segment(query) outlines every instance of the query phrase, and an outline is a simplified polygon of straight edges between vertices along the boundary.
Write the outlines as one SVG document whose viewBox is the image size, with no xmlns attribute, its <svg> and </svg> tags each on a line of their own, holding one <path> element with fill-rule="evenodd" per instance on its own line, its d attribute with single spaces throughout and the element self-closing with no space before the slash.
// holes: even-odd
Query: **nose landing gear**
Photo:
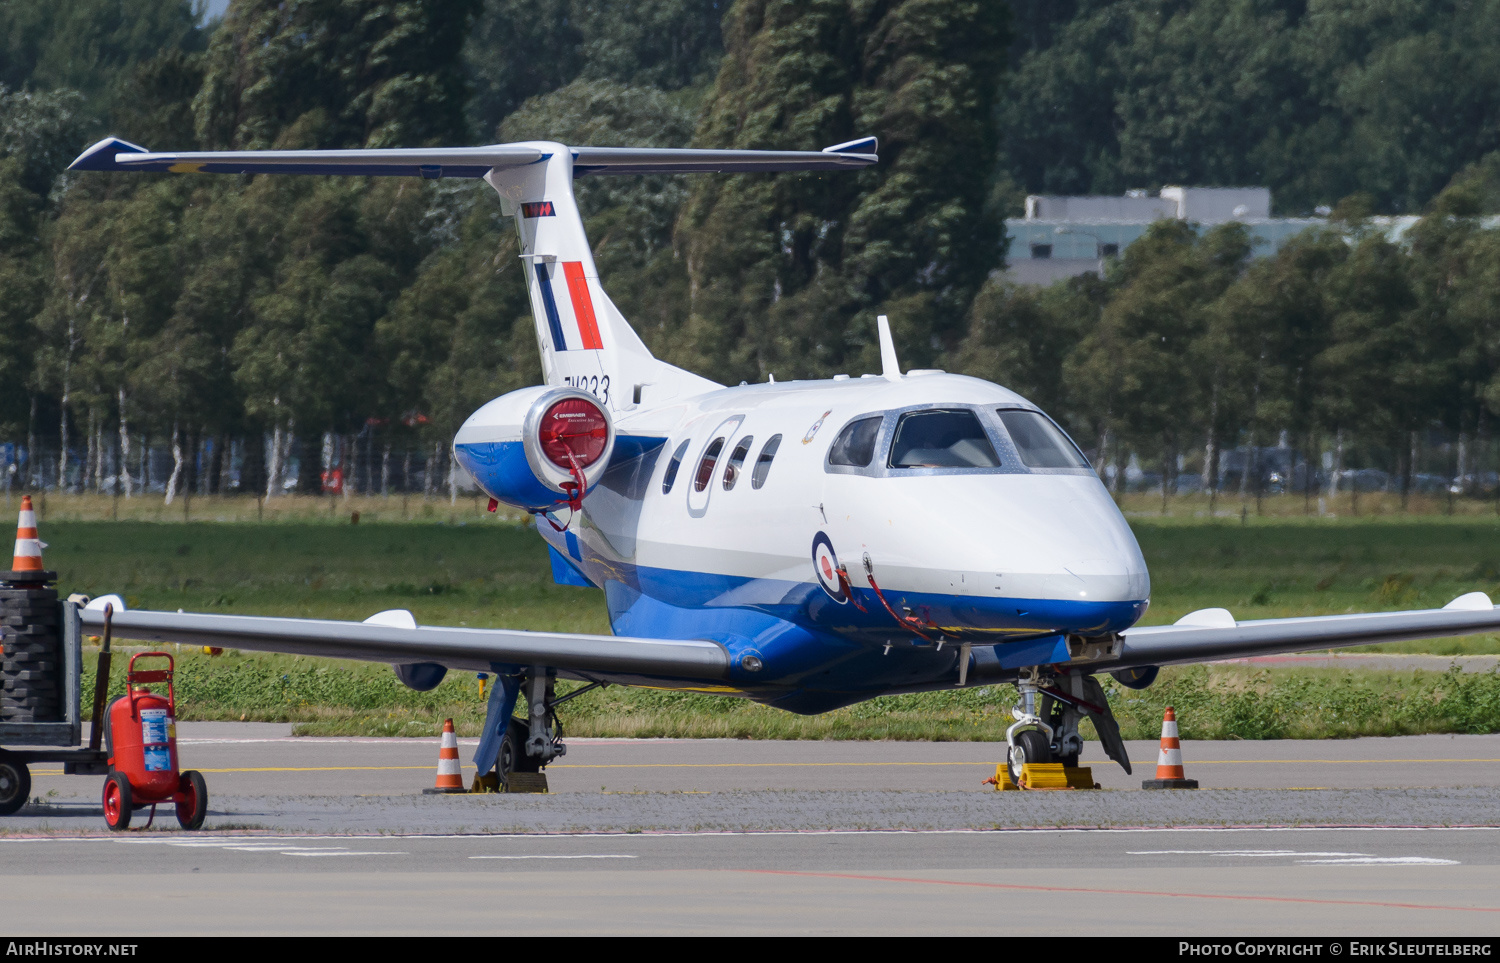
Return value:
<svg viewBox="0 0 1500 963">
<path fill-rule="evenodd" d="M 1022 787 L 1023 766 L 1059 762 L 1066 769 L 1077 768 L 1083 745 L 1078 726 L 1086 715 L 1091 718 L 1107 755 L 1130 773 L 1131 767 L 1118 727 L 1101 686 L 1095 677 L 1076 670 L 1052 671 L 1054 667 L 1032 666 L 1023 669 L 1016 682 L 1021 701 L 1011 710 L 1016 722 L 1007 729 L 1007 767 L 1012 783 Z"/>
<path fill-rule="evenodd" d="M 1027 765 L 1052 762 L 1052 744 L 1054 740 L 1054 729 L 1038 714 L 1037 698 L 1041 689 L 1049 680 L 1043 676 L 1041 667 L 1034 666 L 1024 669 L 1016 684 L 1021 700 L 1011 711 L 1016 721 L 1007 729 L 1007 765 L 1011 781 L 1018 786 L 1022 785 L 1023 766 Z"/>
</svg>

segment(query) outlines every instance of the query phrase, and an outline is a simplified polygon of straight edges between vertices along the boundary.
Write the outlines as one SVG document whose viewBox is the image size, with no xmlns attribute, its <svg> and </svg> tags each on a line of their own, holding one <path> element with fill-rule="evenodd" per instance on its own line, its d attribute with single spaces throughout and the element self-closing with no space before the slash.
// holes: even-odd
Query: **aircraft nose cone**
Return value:
<svg viewBox="0 0 1500 963">
<path fill-rule="evenodd" d="M 1091 557 L 1066 560 L 1062 566 L 1063 570 L 1078 583 L 1080 597 L 1098 600 L 1144 600 L 1149 594 L 1149 579 L 1144 564 L 1131 564 L 1137 560 L 1122 552 L 1106 557 Z"/>
<path fill-rule="evenodd" d="M 995 526 L 1007 531 L 1014 547 L 1008 562 L 1016 571 L 1032 571 L 1063 598 L 1093 601 L 1138 601 L 1149 597 L 1149 576 L 1134 533 L 1098 479 L 1082 476 L 1027 478 L 1018 482 L 994 517 Z"/>
</svg>

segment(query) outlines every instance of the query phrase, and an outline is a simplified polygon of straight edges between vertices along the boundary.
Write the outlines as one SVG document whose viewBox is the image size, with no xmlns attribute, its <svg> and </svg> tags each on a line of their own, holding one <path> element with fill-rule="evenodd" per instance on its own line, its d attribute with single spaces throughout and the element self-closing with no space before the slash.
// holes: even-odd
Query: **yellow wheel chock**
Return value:
<svg viewBox="0 0 1500 963">
<path fill-rule="evenodd" d="M 492 771 L 482 776 L 475 776 L 469 792 L 473 794 L 504 793 L 535 793 L 544 794 L 549 792 L 546 773 L 527 773 L 515 772 L 511 773 L 508 781 L 502 782 L 497 773 Z"/>
<path fill-rule="evenodd" d="M 1100 785 L 1093 780 L 1091 767 L 1067 767 L 1060 763 L 1027 763 L 1022 766 L 1021 786 L 1011 781 L 1007 766 L 1003 763 L 997 766 L 995 776 L 983 781 L 987 785 L 993 785 L 998 792 L 1022 789 L 1049 790 L 1100 789 Z"/>
</svg>

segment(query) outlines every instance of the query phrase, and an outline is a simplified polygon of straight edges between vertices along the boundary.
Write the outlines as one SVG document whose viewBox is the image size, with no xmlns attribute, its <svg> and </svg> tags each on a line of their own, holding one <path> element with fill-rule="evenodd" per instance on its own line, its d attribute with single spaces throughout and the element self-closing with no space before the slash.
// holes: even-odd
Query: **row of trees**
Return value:
<svg viewBox="0 0 1500 963">
<path fill-rule="evenodd" d="M 438 456 L 460 421 L 487 398 L 539 380 L 533 327 L 510 228 L 483 184 L 361 179 L 58 175 L 59 169 L 99 124 L 145 145 L 220 148 L 382 146 L 544 138 L 580 143 L 818 148 L 875 128 L 884 134 L 883 168 L 865 177 L 652 178 L 579 184 L 591 236 L 613 295 L 659 354 L 728 380 L 846 365 L 875 349 L 861 315 L 885 309 L 930 356 L 929 328 L 957 336 L 956 322 L 993 264 L 999 226 L 980 216 L 995 147 L 991 111 L 1005 49 L 1005 7 L 952 0 L 883 3 L 672 0 L 524 3 L 236 0 L 215 28 L 114 57 L 100 95 L 68 90 L 6 92 L 5 116 L 26 119 L 31 146 L 8 146 L 3 323 L 10 351 L 0 401 L 0 431 L 28 451 L 54 444 L 61 451 L 47 472 L 65 485 L 130 484 L 143 434 L 175 452 L 173 479 L 189 478 L 195 453 L 236 451 L 231 439 L 267 437 L 263 470 L 254 444 L 240 445 L 267 493 L 284 490 L 287 464 L 300 463 L 303 487 L 317 488 L 328 433 Z M 102 36 L 114 22 L 106 2 L 61 0 L 56 14 L 32 19 L 63 37 L 85 20 Z"/>
<path fill-rule="evenodd" d="M 534 350 L 512 359 L 507 339 L 517 295 L 504 289 L 497 211 L 468 186 L 304 178 L 72 177 L 58 173 L 90 134 L 107 129 L 142 143 L 175 147 L 362 146 L 467 142 L 467 82 L 461 55 L 479 3 L 236 3 L 212 32 L 195 27 L 189 3 L 148 3 L 185 14 L 190 29 L 180 38 L 146 37 L 136 49 L 95 64 L 107 96 L 72 90 L 6 92 L 2 111 L 26 136 L 10 145 L 3 175 L 0 282 L 6 352 L 0 420 L 28 454 L 54 447 L 46 481 L 77 487 L 119 487 L 127 494 L 151 472 L 142 442 L 169 448 L 175 456 L 168 489 L 200 479 L 212 491 L 233 478 L 267 493 L 321 487 L 320 468 L 368 454 L 372 433 L 408 467 L 410 449 L 429 453 L 438 437 L 487 397 L 534 379 Z M 75 0 L 29 11 L 58 44 L 107 32 L 113 4 Z M 456 260 L 471 280 L 457 301 L 423 305 L 416 279 L 449 271 Z"/>
<path fill-rule="evenodd" d="M 1013 190 L 1037 193 L 1112 193 L 1169 184 L 1270 186 L 1279 211 L 1305 214 L 1355 192 L 1369 192 L 1385 213 L 1419 213 L 1457 170 L 1500 145 L 1500 1 L 1482 0 L 1015 0 L 1018 16 L 1014 71 L 1008 76 L 1001 109 L 1001 165 Z"/>
<path fill-rule="evenodd" d="M 202 26 L 188 0 L 17 0 L 0 8 L 0 442 L 57 453 L 32 478 L 77 487 L 136 486 L 148 470 L 169 485 L 317 490 L 323 467 L 358 464 L 364 484 L 433 485 L 454 428 L 485 399 L 539 380 L 531 313 L 509 225 L 483 184 L 347 178 L 62 174 L 80 147 L 106 131 L 160 149 L 420 146 L 544 138 L 583 144 L 814 149 L 869 133 L 880 135 L 882 164 L 858 174 L 586 178 L 576 186 L 609 291 L 657 355 L 727 383 L 876 369 L 873 316 L 889 314 L 905 363 L 967 371 L 1017 387 L 1054 412 L 1106 462 L 1142 457 L 1171 476 L 1182 455 L 1212 476 L 1223 449 L 1293 437 L 1297 446 L 1412 472 L 1411 438 L 1438 427 L 1466 440 L 1487 436 L 1500 391 L 1491 387 L 1484 314 L 1495 243 L 1475 217 L 1500 210 L 1488 71 L 1500 52 L 1500 0 L 1441 4 L 1344 0 L 1011 0 L 233 0 L 223 20 Z M 1169 183 L 1268 183 L 1282 204 L 1339 203 L 1340 227 L 1298 239 L 1275 258 L 1253 262 L 1242 234 L 1161 224 L 1107 273 L 1042 290 L 1011 288 L 1001 276 L 1002 220 L 1030 190 L 1108 191 Z M 1400 241 L 1364 225 L 1361 214 L 1424 208 L 1433 214 Z M 174 454 L 169 471 L 141 461 L 146 444 Z M 1418 62 L 1444 65 L 1439 75 L 1402 80 Z M 1421 121 L 1387 124 L 1396 109 Z"/>
<path fill-rule="evenodd" d="M 1496 187 L 1493 174 L 1476 168 L 1437 198 L 1433 211 L 1396 238 L 1388 225 L 1359 220 L 1307 231 L 1267 258 L 1252 260 L 1245 229 L 1232 223 L 1203 233 L 1177 221 L 1159 222 L 1100 277 L 1086 275 L 1041 290 L 991 282 L 975 302 L 969 333 L 954 355 L 954 367 L 1007 383 L 1058 414 L 1100 464 L 1124 465 L 1132 453 L 1160 468 L 1164 494 L 1173 490 L 1179 465 L 1200 475 L 1211 491 L 1222 487 L 1228 474 L 1225 450 L 1289 444 L 1315 461 L 1296 486 L 1313 495 L 1319 486 L 1316 454 L 1327 451 L 1325 481 L 1353 467 L 1375 466 L 1397 474 L 1404 496 L 1418 472 L 1434 471 L 1471 492 L 1494 467 L 1495 412 L 1500 408 L 1500 232 L 1475 215 L 1475 197 Z M 1233 468 L 1235 486 L 1259 494 L 1269 468 L 1244 463 L 1243 452 Z"/>
</svg>

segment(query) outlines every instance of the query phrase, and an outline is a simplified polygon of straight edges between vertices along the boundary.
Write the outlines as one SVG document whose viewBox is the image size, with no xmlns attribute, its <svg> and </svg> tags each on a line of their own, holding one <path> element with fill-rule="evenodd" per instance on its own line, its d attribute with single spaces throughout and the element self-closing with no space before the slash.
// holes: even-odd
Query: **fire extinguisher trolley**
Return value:
<svg viewBox="0 0 1500 963">
<path fill-rule="evenodd" d="M 129 828 L 133 810 L 151 806 L 153 821 L 157 804 L 173 803 L 178 821 L 184 829 L 195 830 L 201 827 L 207 811 L 207 790 L 202 775 L 196 771 L 179 772 L 175 732 L 174 659 L 167 652 L 145 652 L 132 656 L 127 674 L 126 694 L 114 700 L 106 712 L 109 742 L 109 772 L 103 787 L 103 810 L 107 825 L 115 831 Z M 138 661 L 165 659 L 166 669 L 137 669 Z M 166 696 L 147 689 L 146 684 L 166 684 Z"/>
</svg>

